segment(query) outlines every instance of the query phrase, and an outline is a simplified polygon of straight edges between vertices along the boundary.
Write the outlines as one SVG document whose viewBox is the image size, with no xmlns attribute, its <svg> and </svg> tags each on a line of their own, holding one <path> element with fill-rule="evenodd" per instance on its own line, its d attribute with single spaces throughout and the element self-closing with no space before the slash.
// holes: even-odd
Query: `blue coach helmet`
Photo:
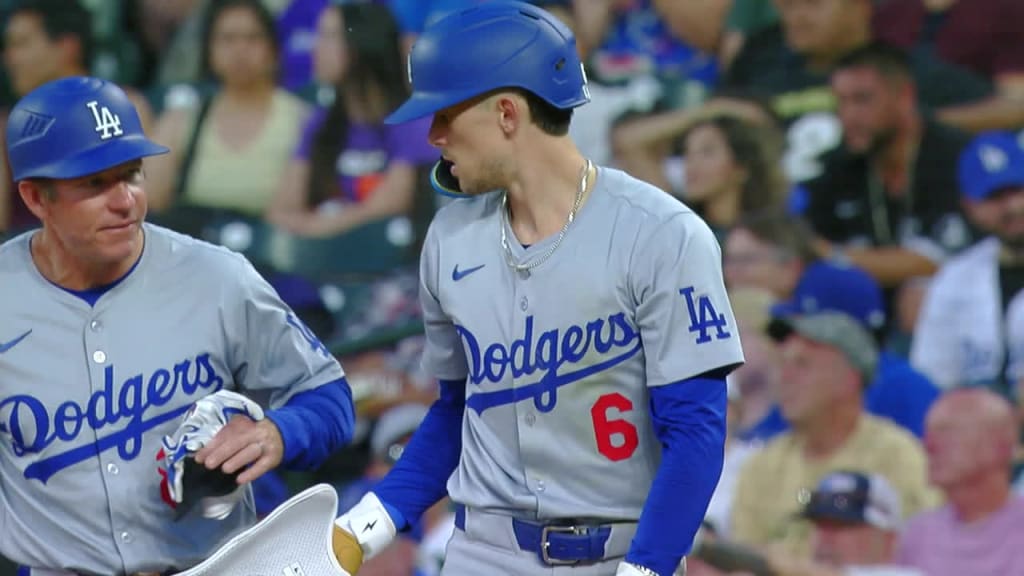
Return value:
<svg viewBox="0 0 1024 576">
<path fill-rule="evenodd" d="M 148 140 L 143 132 L 137 111 L 123 90 L 114 84 L 101 79 L 84 77 L 67 77 L 44 84 L 20 99 L 10 112 L 6 129 L 8 155 L 14 181 L 36 178 L 69 179 L 96 173 L 129 161 L 168 152 L 167 148 Z"/>
<path fill-rule="evenodd" d="M 412 96 L 384 121 L 390 124 L 401 123 L 430 115 L 440 110 L 496 89 L 516 87 L 531 92 L 559 109 L 574 108 L 590 101 L 586 77 L 577 53 L 574 34 L 560 20 L 544 10 L 523 2 L 495 0 L 447 15 L 426 29 L 416 41 L 409 56 L 409 74 L 412 87 Z"/>
</svg>

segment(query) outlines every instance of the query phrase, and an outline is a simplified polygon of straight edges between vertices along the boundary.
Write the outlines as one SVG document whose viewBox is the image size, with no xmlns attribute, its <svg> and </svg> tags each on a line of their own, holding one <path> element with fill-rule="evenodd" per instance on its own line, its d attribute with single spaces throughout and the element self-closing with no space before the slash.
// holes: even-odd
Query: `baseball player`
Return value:
<svg viewBox="0 0 1024 576">
<path fill-rule="evenodd" d="M 386 120 L 394 124 L 433 114 L 430 140 L 443 154 L 432 175 L 436 187 L 460 197 L 439 211 L 428 232 L 421 260 L 421 300 L 426 326 L 425 366 L 441 381 L 441 393 L 396 466 L 375 489 L 336 521 L 335 549 L 349 573 L 382 548 L 447 492 L 458 506 L 456 530 L 448 546 L 443 575 L 498 574 L 668 575 L 674 573 L 691 545 L 721 472 L 725 431 L 726 375 L 744 359 L 722 277 L 720 249 L 710 229 L 694 212 L 664 192 L 616 170 L 592 165 L 566 134 L 573 109 L 590 100 L 572 32 L 545 11 L 521 2 L 493 1 L 450 14 L 423 32 L 409 55 L 413 96 Z"/>
<path fill-rule="evenodd" d="M 313 467 L 350 438 L 353 422 L 351 396 L 340 365 L 241 255 L 146 223 L 142 158 L 168 151 L 144 137 L 136 111 L 120 88 L 98 78 L 72 77 L 49 82 L 25 96 L 12 109 L 6 131 L 9 159 L 19 195 L 43 226 L 0 245 L 0 497 L 0 553 L 27 567 L 31 576 L 160 574 L 197 564 L 231 536 L 256 522 L 249 482 L 276 466 Z M 242 499 L 213 510 L 205 506 L 176 510 L 167 504 L 181 502 L 181 484 L 169 488 L 178 498 L 164 503 L 157 458 L 166 437 L 190 445 L 187 456 L 203 467 L 237 477 Z M 201 443 L 179 432 L 180 427 L 207 435 Z M 231 391 L 258 393 L 259 405 Z"/>
</svg>

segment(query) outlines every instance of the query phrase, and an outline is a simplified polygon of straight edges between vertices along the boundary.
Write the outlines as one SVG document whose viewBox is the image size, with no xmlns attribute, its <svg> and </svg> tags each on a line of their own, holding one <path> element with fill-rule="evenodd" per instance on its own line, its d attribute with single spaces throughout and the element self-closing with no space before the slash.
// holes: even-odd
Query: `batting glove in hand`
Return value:
<svg viewBox="0 0 1024 576">
<path fill-rule="evenodd" d="M 333 539 L 333 548 L 339 563 L 347 571 L 354 575 L 365 559 L 372 558 L 388 546 L 396 538 L 397 531 L 393 521 L 380 500 L 373 492 L 369 492 L 350 510 L 335 520 L 335 527 Z"/>
<path fill-rule="evenodd" d="M 176 510 L 178 518 L 189 511 L 197 502 L 201 504 L 203 516 L 209 518 L 222 519 L 228 516 L 244 493 L 244 486 L 238 486 L 235 480 L 238 474 L 228 475 L 219 470 L 209 470 L 194 462 L 194 454 L 203 447 L 236 415 L 244 415 L 255 421 L 263 420 L 265 414 L 259 405 L 241 394 L 226 390 L 222 390 L 197 401 L 185 414 L 176 431 L 162 440 L 162 448 L 156 458 L 162 462 L 158 473 L 163 477 L 161 492 L 166 502 Z"/>
</svg>

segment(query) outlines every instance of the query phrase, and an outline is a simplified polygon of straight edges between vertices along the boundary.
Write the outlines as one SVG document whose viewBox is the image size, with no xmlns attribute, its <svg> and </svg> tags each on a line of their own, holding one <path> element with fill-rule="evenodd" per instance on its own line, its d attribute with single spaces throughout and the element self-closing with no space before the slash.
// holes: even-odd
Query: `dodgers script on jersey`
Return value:
<svg viewBox="0 0 1024 576">
<path fill-rule="evenodd" d="M 560 246 L 545 263 L 526 273 L 508 267 L 501 245 L 500 193 L 454 201 L 438 213 L 428 233 L 421 263 L 422 295 L 426 327 L 425 368 L 442 380 L 468 379 L 460 464 L 447 484 L 452 500 L 469 506 L 526 518 L 638 518 L 660 460 L 660 447 L 650 425 L 648 387 L 670 384 L 743 361 L 740 341 L 722 279 L 719 247 L 709 227 L 687 207 L 665 193 L 614 169 L 600 168 L 596 185 Z M 515 258 L 524 263 L 547 252 L 552 238 L 524 249 L 507 227 Z"/>
<path fill-rule="evenodd" d="M 251 492 L 226 520 L 202 519 L 199 507 L 175 523 L 172 509 L 161 500 L 156 458 L 162 436 L 173 432 L 186 409 L 197 399 L 223 389 L 250 391 L 274 408 L 283 404 L 294 394 L 343 377 L 341 367 L 242 256 L 151 225 L 145 225 L 145 250 L 135 269 L 92 306 L 46 280 L 32 263 L 29 232 L 0 247 L 0 420 L 0 553 L 25 565 L 93 574 L 116 574 L 148 571 L 184 562 L 197 563 L 237 532 L 255 522 Z"/>
</svg>

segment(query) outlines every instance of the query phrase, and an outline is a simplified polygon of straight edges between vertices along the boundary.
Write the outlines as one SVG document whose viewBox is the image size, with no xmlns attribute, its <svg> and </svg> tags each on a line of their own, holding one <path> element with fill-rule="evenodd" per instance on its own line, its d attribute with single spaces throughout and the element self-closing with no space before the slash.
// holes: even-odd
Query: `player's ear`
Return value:
<svg viewBox="0 0 1024 576">
<path fill-rule="evenodd" d="M 495 104 L 498 114 L 499 125 L 505 135 L 509 135 L 513 134 L 521 123 L 528 120 L 527 107 L 527 103 L 525 99 L 512 92 L 503 92 L 496 95 Z"/>
<path fill-rule="evenodd" d="M 38 181 L 28 180 L 22 180 L 17 183 L 18 193 L 26 206 L 38 219 L 43 220 L 48 211 L 48 203 L 53 201 L 56 191 L 52 184 Z"/>
</svg>

